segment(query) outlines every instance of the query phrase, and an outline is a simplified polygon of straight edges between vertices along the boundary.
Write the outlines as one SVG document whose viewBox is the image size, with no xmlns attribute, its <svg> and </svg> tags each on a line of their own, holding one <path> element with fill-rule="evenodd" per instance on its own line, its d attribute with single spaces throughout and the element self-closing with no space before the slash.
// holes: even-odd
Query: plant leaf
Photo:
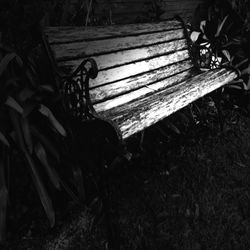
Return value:
<svg viewBox="0 0 250 250">
<path fill-rule="evenodd" d="M 192 42 L 196 42 L 198 39 L 201 33 L 202 32 L 193 31 L 190 36 L 190 37 L 192 41 Z"/>
<path fill-rule="evenodd" d="M 171 122 L 170 121 L 166 121 L 164 122 L 167 127 L 171 130 L 177 134 L 181 134 L 180 130 Z"/>
<path fill-rule="evenodd" d="M 66 183 L 66 182 L 63 181 L 60 177 L 61 176 L 58 176 L 61 184 L 62 186 L 68 194 L 76 204 L 80 204 L 80 200 L 78 198 L 71 189 Z"/>
<path fill-rule="evenodd" d="M 23 138 L 22 130 L 21 129 L 19 121 L 20 122 L 19 112 L 18 114 L 15 110 L 10 109 L 12 110 L 9 110 L 9 113 L 12 124 L 13 127 L 15 132 L 14 134 L 17 139 L 16 143 L 17 143 L 21 151 L 24 152 L 25 148 L 25 144 Z"/>
<path fill-rule="evenodd" d="M 17 112 L 21 114 L 23 113 L 23 109 L 17 102 L 13 97 L 9 96 L 6 101 L 5 104 L 17 111 Z"/>
<path fill-rule="evenodd" d="M 243 70 L 242 70 L 241 74 L 243 75 L 247 74 L 250 75 L 250 67 L 248 68 L 247 68 Z"/>
<path fill-rule="evenodd" d="M 37 87 L 36 84 L 37 81 L 34 76 L 33 76 L 31 71 L 30 70 L 26 70 L 26 76 L 29 81 L 29 82 L 33 87 Z"/>
<path fill-rule="evenodd" d="M 79 165 L 78 164 L 74 164 L 73 167 L 73 174 L 77 189 L 80 197 L 80 201 L 83 203 L 85 200 L 85 191 L 83 183 L 83 180 L 82 171 Z"/>
<path fill-rule="evenodd" d="M 10 53 L 6 55 L 5 56 L 0 62 L 0 77 L 4 71 L 5 71 L 9 64 L 17 55 L 14 53 Z"/>
<path fill-rule="evenodd" d="M 53 227 L 55 223 L 55 213 L 52 204 L 51 200 L 48 194 L 40 177 L 36 167 L 32 158 L 28 152 L 26 150 L 25 155 L 25 157 L 28 164 L 30 166 L 31 174 L 34 184 L 38 192 L 40 199 L 45 211 L 48 218 L 50 222 L 51 227 Z"/>
<path fill-rule="evenodd" d="M 18 79 L 18 77 L 10 77 L 5 83 L 5 88 L 8 88 L 11 84 L 12 86 L 10 87 L 16 86 L 14 87 L 18 86 L 19 77 Z"/>
<path fill-rule="evenodd" d="M 39 139 L 39 140 L 43 145 L 44 147 L 45 145 L 46 150 L 50 152 L 55 158 L 57 161 L 58 163 L 60 160 L 60 155 L 58 151 L 49 138 L 48 138 L 41 133 L 42 132 L 37 130 L 39 129 L 36 129 L 33 125 L 32 127 L 32 132 L 37 139 Z"/>
<path fill-rule="evenodd" d="M 51 93 L 54 93 L 54 88 L 52 86 L 48 85 L 42 85 L 41 84 L 40 89 Z"/>
<path fill-rule="evenodd" d="M 228 17 L 228 16 L 229 15 L 225 16 L 223 20 L 218 26 L 217 31 L 215 35 L 215 37 L 218 37 L 219 36 L 224 25 Z"/>
<path fill-rule="evenodd" d="M 46 116 L 54 127 L 62 136 L 66 136 L 66 132 L 64 128 L 62 126 L 57 120 L 54 116 L 50 109 L 45 106 L 41 104 L 40 107 L 39 111 L 45 116 Z"/>
<path fill-rule="evenodd" d="M 247 86 L 247 90 L 250 90 L 250 77 L 248 80 Z"/>
<path fill-rule="evenodd" d="M 34 91 L 28 88 L 24 88 L 19 94 L 19 98 L 21 102 L 25 101 L 29 98 L 34 94 Z"/>
<path fill-rule="evenodd" d="M 21 125 L 23 133 L 24 140 L 26 144 L 27 148 L 30 154 L 31 153 L 33 152 L 33 145 L 31 133 L 30 128 L 29 121 L 25 118 L 22 117 L 21 120 Z"/>
<path fill-rule="evenodd" d="M 204 28 L 206 25 L 207 20 L 206 22 L 206 20 L 202 20 L 200 23 L 200 29 L 204 34 Z"/>
<path fill-rule="evenodd" d="M 35 102 L 31 103 L 25 103 L 23 109 L 24 109 L 23 113 L 23 117 L 27 117 L 32 111 L 39 107 L 39 104 Z"/>
<path fill-rule="evenodd" d="M 248 89 L 248 87 L 246 83 L 244 82 L 242 82 L 243 86 L 243 89 L 247 91 Z"/>
<path fill-rule="evenodd" d="M 20 150 L 22 151 L 25 158 L 29 166 L 30 166 L 31 174 L 34 184 L 37 190 L 42 204 L 49 220 L 52 228 L 53 225 L 54 227 L 55 219 L 55 215 L 51 200 L 50 199 L 44 186 L 43 182 L 42 182 L 36 167 L 34 163 L 33 159 L 29 153 L 27 148 L 24 142 L 24 140 L 21 128 L 20 121 L 20 117 L 18 117 L 19 114 L 13 110 L 10 110 L 9 112 L 13 127 L 16 132 L 18 140 Z"/>
<path fill-rule="evenodd" d="M 231 56 L 228 50 L 222 50 L 223 55 L 224 54 L 228 61 L 230 61 L 231 60 Z"/>
<path fill-rule="evenodd" d="M 0 131 L 0 142 L 1 140 L 3 144 L 9 147 L 10 145 L 7 139 L 4 134 Z"/>
<path fill-rule="evenodd" d="M 44 166 L 47 173 L 52 183 L 55 187 L 56 189 L 60 190 L 60 185 L 58 176 L 54 168 L 49 165 L 46 152 L 43 146 L 38 142 L 35 147 L 35 152 L 38 158 L 42 164 Z"/>
<path fill-rule="evenodd" d="M 2 159 L 1 158 L 0 165 L 0 243 L 3 243 L 5 239 L 5 233 L 6 221 L 6 217 L 8 198 L 8 191 L 6 186 L 5 179 L 4 164 Z"/>
</svg>

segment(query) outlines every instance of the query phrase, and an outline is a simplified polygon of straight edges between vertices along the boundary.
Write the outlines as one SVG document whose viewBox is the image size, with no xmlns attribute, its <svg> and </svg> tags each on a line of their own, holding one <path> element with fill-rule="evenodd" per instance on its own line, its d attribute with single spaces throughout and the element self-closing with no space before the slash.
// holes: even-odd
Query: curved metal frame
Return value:
<svg viewBox="0 0 250 250">
<path fill-rule="evenodd" d="M 96 78 L 98 74 L 98 70 L 96 62 L 91 58 L 85 59 L 71 75 L 67 76 L 62 76 L 62 84 L 61 89 L 63 93 L 65 100 L 66 106 L 69 112 L 71 112 L 73 116 L 79 118 L 80 120 L 84 120 L 91 119 L 97 116 L 97 114 L 93 106 L 90 98 L 89 89 L 89 80 Z M 86 66 L 90 63 L 90 67 Z"/>
<path fill-rule="evenodd" d="M 201 69 L 209 69 L 220 68 L 224 67 L 221 62 L 218 61 L 218 59 L 213 51 L 214 50 L 206 45 L 208 44 L 194 44 L 191 40 L 187 27 L 184 21 L 180 16 L 176 16 L 176 19 L 180 21 L 183 27 L 184 31 L 185 38 L 187 39 L 187 43 L 190 57 L 196 70 L 201 71 Z M 206 50 L 207 52 L 205 56 L 203 57 L 201 53 L 202 50 Z"/>
</svg>

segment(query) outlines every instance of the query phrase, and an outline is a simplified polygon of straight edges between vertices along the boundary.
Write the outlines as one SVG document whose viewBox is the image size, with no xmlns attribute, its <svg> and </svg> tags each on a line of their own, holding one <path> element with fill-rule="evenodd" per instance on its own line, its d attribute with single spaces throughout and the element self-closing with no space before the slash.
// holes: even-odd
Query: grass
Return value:
<svg viewBox="0 0 250 250">
<path fill-rule="evenodd" d="M 136 250 L 189 249 L 250 249 L 250 120 L 246 108 L 240 108 L 233 104 L 228 107 L 224 104 L 225 124 L 224 132 L 220 131 L 216 115 L 216 111 L 210 100 L 205 98 L 201 108 L 205 115 L 203 121 L 198 124 L 185 124 L 180 121 L 178 114 L 170 118 L 177 124 L 182 134 L 174 135 L 168 130 L 164 135 L 155 127 L 146 130 L 143 145 L 143 150 L 139 150 L 139 139 L 135 136 L 128 141 L 128 147 L 134 156 L 131 162 L 122 166 L 112 173 L 111 179 L 110 190 L 112 221 L 122 249 Z M 18 249 L 37 249 L 38 245 L 46 245 L 40 249 L 107 249 L 107 232 L 104 220 L 97 220 L 97 224 L 93 224 L 93 213 L 87 212 L 74 213 L 73 219 L 65 225 L 61 220 L 51 235 L 44 236 L 36 241 L 36 235 L 29 230 L 29 237 L 34 240 L 29 244 L 23 240 L 19 240 Z"/>
</svg>

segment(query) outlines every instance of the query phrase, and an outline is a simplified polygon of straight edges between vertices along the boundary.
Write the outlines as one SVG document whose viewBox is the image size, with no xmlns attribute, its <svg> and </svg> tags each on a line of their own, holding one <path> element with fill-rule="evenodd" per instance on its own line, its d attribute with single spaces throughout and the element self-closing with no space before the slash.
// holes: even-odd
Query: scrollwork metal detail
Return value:
<svg viewBox="0 0 250 250">
<path fill-rule="evenodd" d="M 200 44 L 193 43 L 191 40 L 189 32 L 187 27 L 184 21 L 181 17 L 177 16 L 176 15 L 176 19 L 180 21 L 183 27 L 184 31 L 185 38 L 187 39 L 187 43 L 190 57 L 192 61 L 195 68 L 199 71 L 203 69 L 207 70 L 212 69 L 220 68 L 223 66 L 221 58 L 216 54 L 218 54 L 212 47 L 210 42 L 208 41 L 204 43 Z"/>
<path fill-rule="evenodd" d="M 82 120 L 87 120 L 93 118 L 96 114 L 93 106 L 91 102 L 89 90 L 89 80 L 96 78 L 98 74 L 98 70 L 96 62 L 92 58 L 88 58 L 83 61 L 73 73 L 69 76 L 63 77 L 62 85 L 62 89 L 66 106 L 68 110 L 73 116 Z"/>
<path fill-rule="evenodd" d="M 222 66 L 222 61 L 220 57 L 216 56 L 216 55 L 210 46 L 210 43 L 207 42 L 207 43 L 196 45 L 198 44 L 193 44 L 191 49 L 193 54 L 192 55 L 199 69 L 212 69 L 221 68 Z"/>
</svg>

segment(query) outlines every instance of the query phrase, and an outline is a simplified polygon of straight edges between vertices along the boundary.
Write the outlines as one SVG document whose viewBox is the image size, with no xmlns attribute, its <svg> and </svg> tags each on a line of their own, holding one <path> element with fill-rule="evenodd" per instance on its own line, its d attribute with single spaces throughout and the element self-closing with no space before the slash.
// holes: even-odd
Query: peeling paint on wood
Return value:
<svg viewBox="0 0 250 250">
<path fill-rule="evenodd" d="M 165 79 L 170 76 L 174 75 L 192 68 L 192 64 L 190 60 L 186 60 L 181 62 L 163 67 L 149 72 L 145 74 L 136 75 L 126 79 L 109 84 L 96 88 L 90 90 L 90 96 L 93 103 L 104 101 L 113 97 L 121 95 L 124 93 L 130 92 L 139 88 L 146 86 L 150 89 L 150 85 L 154 83 Z"/>
<path fill-rule="evenodd" d="M 97 78 L 94 79 L 90 81 L 90 87 L 98 86 L 130 77 L 138 74 L 145 73 L 152 70 L 184 60 L 189 58 L 189 54 L 187 50 L 183 50 L 175 53 L 167 54 L 169 55 L 164 55 L 154 58 L 147 59 L 142 61 L 131 63 L 130 64 L 117 67 L 102 71 L 99 72 Z"/>
<path fill-rule="evenodd" d="M 99 69 L 98 76 L 94 79 L 90 79 L 90 96 L 96 110 L 101 115 L 117 124 L 124 138 L 140 131 L 166 117 L 199 98 L 224 85 L 237 77 L 235 72 L 224 69 L 219 69 L 192 76 L 193 66 L 187 48 L 186 41 L 183 37 L 183 32 L 178 21 L 165 21 L 160 23 L 125 25 L 117 25 L 106 27 L 89 27 L 85 29 L 73 27 L 48 28 L 47 33 L 59 65 L 72 71 L 78 66 L 84 58 L 90 57 L 96 60 Z"/>
<path fill-rule="evenodd" d="M 61 44 L 57 44 L 51 45 L 52 50 L 53 50 L 58 61 L 70 60 L 73 58 L 81 58 L 99 54 L 114 52 L 126 49 L 131 49 L 149 45 L 155 44 L 155 42 L 160 43 L 166 42 L 172 40 L 183 39 L 184 37 L 183 29 L 179 29 L 179 30 L 160 32 L 155 33 L 151 34 L 147 34 L 118 38 L 111 38 L 103 40 L 97 40 L 89 42 L 88 41 L 78 42 L 74 42 Z"/>
<path fill-rule="evenodd" d="M 174 20 L 168 21 L 157 23 L 138 24 L 116 25 L 107 26 L 91 27 L 82 27 L 68 26 L 50 27 L 46 28 L 45 32 L 48 38 L 50 44 L 59 43 L 63 43 L 70 42 L 70 43 L 78 41 L 91 41 L 99 39 L 106 39 L 112 37 L 122 37 L 134 35 L 154 33 L 161 31 L 164 31 L 176 29 L 180 29 L 181 25 L 179 21 Z"/>
<path fill-rule="evenodd" d="M 136 49 L 130 49 L 112 53 L 107 54 L 98 56 L 91 56 L 97 63 L 99 71 L 105 70 L 105 69 L 113 67 L 117 67 L 128 63 L 132 63 L 138 61 L 147 60 L 148 58 L 160 56 L 171 52 L 176 51 L 182 50 L 187 48 L 186 40 L 182 39 L 182 40 L 173 41 L 171 42 L 158 44 L 145 47 Z M 84 58 L 75 60 L 71 60 L 58 63 L 63 68 L 65 68 L 72 72 L 77 68 Z"/>
<path fill-rule="evenodd" d="M 143 130 L 189 104 L 199 98 L 228 83 L 238 76 L 235 72 L 224 69 L 209 71 L 193 77 L 172 87 L 151 95 L 147 97 L 138 99 L 129 103 L 107 111 L 101 112 L 101 115 L 115 122 L 121 131 L 123 138 L 126 138 L 133 134 Z"/>
<path fill-rule="evenodd" d="M 123 105 L 125 105 L 130 102 L 134 100 L 141 99 L 147 96 L 149 96 L 164 89 L 170 88 L 172 86 L 176 86 L 180 82 L 186 79 L 191 76 L 191 71 L 189 70 L 184 72 L 183 72 L 168 78 L 159 81 L 155 83 L 149 85 L 145 85 L 141 88 L 135 90 L 126 94 L 121 95 L 110 100 L 95 105 L 95 110 L 98 112 L 107 111 L 110 109 Z"/>
</svg>

